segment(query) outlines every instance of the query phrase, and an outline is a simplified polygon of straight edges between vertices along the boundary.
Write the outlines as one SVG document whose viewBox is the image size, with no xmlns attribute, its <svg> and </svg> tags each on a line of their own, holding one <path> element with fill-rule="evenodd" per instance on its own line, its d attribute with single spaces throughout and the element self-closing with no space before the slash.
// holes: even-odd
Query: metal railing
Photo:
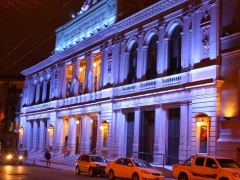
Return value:
<svg viewBox="0 0 240 180">
<path fill-rule="evenodd" d="M 60 148 L 62 153 L 65 146 L 59 146 L 57 147 L 52 150 L 54 154 L 53 153 L 54 157 L 56 154 L 56 150 L 57 152 Z"/>
<path fill-rule="evenodd" d="M 166 162 L 168 158 L 171 159 L 175 160 L 177 162 L 184 162 L 184 161 L 172 156 L 166 154 L 156 153 L 139 152 L 131 152 L 134 154 L 142 155 L 146 155 L 150 156 L 150 158 L 148 158 L 152 160 L 154 155 L 162 156 L 162 163 L 163 169 L 166 164 L 167 166 Z M 148 161 L 150 164 L 149 160 L 145 160 Z M 139 158 L 142 159 L 144 158 Z"/>
</svg>

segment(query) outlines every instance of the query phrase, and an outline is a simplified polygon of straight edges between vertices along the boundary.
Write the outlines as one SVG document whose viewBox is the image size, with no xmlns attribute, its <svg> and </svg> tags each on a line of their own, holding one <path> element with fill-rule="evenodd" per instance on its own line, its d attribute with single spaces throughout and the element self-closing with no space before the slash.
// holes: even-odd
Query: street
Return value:
<svg viewBox="0 0 240 180">
<path fill-rule="evenodd" d="M 72 180 L 77 180 L 81 179 L 81 180 L 85 179 L 90 180 L 96 179 L 101 180 L 106 180 L 106 177 L 88 177 L 87 174 L 83 174 L 77 175 L 73 172 L 66 171 L 53 169 L 51 168 L 35 166 L 27 165 L 26 164 L 22 165 L 15 165 L 1 164 L 0 167 L 0 180 L 67 180 L 65 179 Z"/>
</svg>

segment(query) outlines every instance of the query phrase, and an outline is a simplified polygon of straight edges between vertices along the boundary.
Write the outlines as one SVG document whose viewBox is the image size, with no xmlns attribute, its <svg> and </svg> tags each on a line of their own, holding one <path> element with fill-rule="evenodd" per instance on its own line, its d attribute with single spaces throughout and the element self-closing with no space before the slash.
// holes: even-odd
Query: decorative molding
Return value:
<svg viewBox="0 0 240 180">
<path fill-rule="evenodd" d="M 205 58 L 209 57 L 210 41 L 209 33 L 210 29 L 210 27 L 208 26 L 206 26 L 202 28 L 202 52 L 203 58 Z"/>
</svg>

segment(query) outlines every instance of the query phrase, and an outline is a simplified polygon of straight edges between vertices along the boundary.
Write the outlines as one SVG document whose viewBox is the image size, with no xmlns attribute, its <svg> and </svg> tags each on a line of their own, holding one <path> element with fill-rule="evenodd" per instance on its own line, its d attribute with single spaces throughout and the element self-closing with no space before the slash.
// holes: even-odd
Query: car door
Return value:
<svg viewBox="0 0 240 180">
<path fill-rule="evenodd" d="M 217 175 L 219 171 L 219 168 L 215 160 L 211 158 L 207 158 L 205 166 L 206 168 L 205 167 L 205 172 L 207 177 L 205 178 L 212 179 L 216 179 Z"/>
<path fill-rule="evenodd" d="M 192 167 L 194 168 L 190 169 L 190 171 L 192 171 L 191 175 L 192 177 L 188 179 L 195 180 L 207 180 L 204 176 L 206 172 L 205 171 L 205 165 L 204 167 L 205 159 L 207 158 L 203 157 L 196 157 L 194 164 Z"/>
<path fill-rule="evenodd" d="M 124 161 L 122 170 L 123 172 L 123 174 L 124 178 L 131 179 L 132 179 L 133 169 L 133 164 L 131 160 L 126 158 Z"/>
<path fill-rule="evenodd" d="M 113 167 L 113 170 L 116 177 L 124 177 L 123 172 L 123 168 L 124 158 L 121 158 L 117 160 Z"/>
<path fill-rule="evenodd" d="M 81 171 L 88 172 L 88 167 L 87 167 L 89 160 L 89 156 L 87 155 L 83 155 L 81 159 L 80 160 L 79 166 Z"/>
</svg>

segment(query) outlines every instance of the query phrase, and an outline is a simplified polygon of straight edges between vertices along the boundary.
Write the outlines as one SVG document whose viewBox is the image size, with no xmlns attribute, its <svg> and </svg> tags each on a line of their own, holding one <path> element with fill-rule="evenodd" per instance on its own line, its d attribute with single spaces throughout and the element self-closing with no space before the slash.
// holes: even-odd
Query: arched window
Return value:
<svg viewBox="0 0 240 180">
<path fill-rule="evenodd" d="M 137 76 L 136 78 L 137 64 L 137 43 L 135 42 L 132 46 L 130 53 L 129 61 L 128 76 L 128 84 L 132 84 L 136 82 Z"/>
<path fill-rule="evenodd" d="M 156 78 L 157 74 L 156 68 L 157 58 L 157 35 L 155 35 L 157 34 L 153 35 L 150 41 L 148 51 L 147 65 L 146 70 L 146 80 L 148 80 Z"/>
<path fill-rule="evenodd" d="M 168 75 L 172 75 L 177 74 L 181 72 L 181 34 L 180 34 L 182 31 L 180 25 L 176 26 L 172 32 L 171 39 L 169 43 L 169 52 L 168 69 Z"/>
</svg>

